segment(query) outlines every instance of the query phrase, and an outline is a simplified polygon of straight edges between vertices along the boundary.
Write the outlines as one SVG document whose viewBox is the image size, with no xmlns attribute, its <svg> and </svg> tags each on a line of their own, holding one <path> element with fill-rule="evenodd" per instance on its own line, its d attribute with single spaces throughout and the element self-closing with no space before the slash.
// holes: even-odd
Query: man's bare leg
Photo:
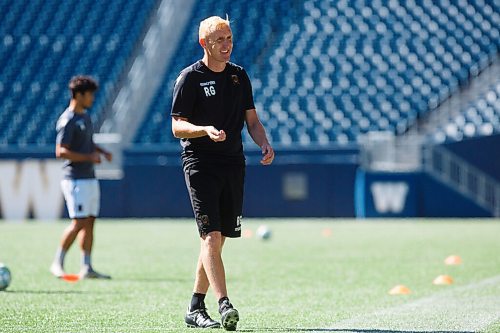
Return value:
<svg viewBox="0 0 500 333">
<path fill-rule="evenodd" d="M 197 264 L 195 280 L 191 302 L 185 318 L 185 321 L 189 327 L 218 328 L 220 327 L 220 323 L 210 318 L 206 311 L 204 300 L 209 287 L 211 285 L 210 280 L 207 274 L 214 265 L 211 264 L 210 269 L 205 269 L 205 263 L 207 255 L 207 248 L 209 251 L 208 257 L 211 258 L 219 256 L 220 264 L 222 264 L 221 252 L 225 239 L 220 232 L 214 232 L 201 239 L 200 252 Z M 225 284 L 225 273 L 222 265 L 222 276 Z M 219 275 L 217 278 L 220 279 Z M 208 262 L 210 263 L 210 258 Z"/>
<path fill-rule="evenodd" d="M 91 269 L 91 255 L 93 243 L 93 231 L 94 227 L 95 217 L 88 217 L 85 221 L 81 229 L 79 234 L 80 240 L 80 246 L 82 253 L 82 269 Z"/>
<path fill-rule="evenodd" d="M 202 258 L 205 240 L 202 237 L 200 244 L 200 252 L 197 264 L 193 294 L 191 301 L 190 310 L 192 311 L 198 308 L 204 308 L 204 300 L 209 288 L 210 284 L 205 270 L 203 264 Z M 221 248 L 221 252 L 226 238 L 222 235 Z"/>
<path fill-rule="evenodd" d="M 94 233 L 95 217 L 91 216 L 92 217 L 87 218 L 80 232 L 80 247 L 82 251 L 82 262 L 80 274 L 80 278 L 93 279 L 111 279 L 111 276 L 104 274 L 96 272 L 93 267 L 91 261 L 91 255 L 93 244 L 94 237 Z"/>
<path fill-rule="evenodd" d="M 196 275 L 193 292 L 201 294 L 206 294 L 208 290 L 210 284 L 205 270 L 203 266 L 202 255 L 205 240 L 201 238 L 200 249 L 200 254 L 198 260 L 196 271 Z M 225 241 L 225 237 L 223 235 L 222 238 L 220 248 L 222 254 L 222 249 Z"/>
<path fill-rule="evenodd" d="M 60 278 L 65 274 L 63 269 L 65 256 L 67 252 L 75 240 L 78 234 L 82 229 L 85 219 L 73 219 L 70 225 L 65 229 L 61 238 L 60 245 L 57 251 L 53 262 L 50 269 L 53 275 Z"/>
<path fill-rule="evenodd" d="M 72 245 L 81 229 L 82 229 L 85 219 L 73 219 L 71 224 L 64 230 L 61 240 L 61 247 L 64 251 L 68 251 L 71 245 Z"/>
<path fill-rule="evenodd" d="M 201 250 L 200 248 L 200 252 L 197 264 L 196 270 L 195 281 L 193 291 L 193 293 L 198 294 L 206 295 L 210 284 L 204 268 L 203 266 Z"/>
<path fill-rule="evenodd" d="M 220 232 L 216 231 L 210 233 L 202 238 L 201 250 L 200 255 L 202 266 L 210 286 L 212 286 L 213 291 L 217 300 L 227 296 L 227 290 L 226 285 L 225 272 L 221 254 L 222 252 L 223 237 Z M 199 276 L 203 279 L 203 275 Z M 202 279 L 200 282 L 204 282 Z"/>
<path fill-rule="evenodd" d="M 227 295 L 226 279 L 224 265 L 222 259 L 222 255 L 223 237 L 220 232 L 211 232 L 202 238 L 201 253 L 201 262 L 210 286 L 211 286 L 219 304 L 219 312 L 221 315 L 221 323 L 224 328 L 231 331 L 235 330 L 239 317 L 238 311 L 232 306 Z"/>
</svg>

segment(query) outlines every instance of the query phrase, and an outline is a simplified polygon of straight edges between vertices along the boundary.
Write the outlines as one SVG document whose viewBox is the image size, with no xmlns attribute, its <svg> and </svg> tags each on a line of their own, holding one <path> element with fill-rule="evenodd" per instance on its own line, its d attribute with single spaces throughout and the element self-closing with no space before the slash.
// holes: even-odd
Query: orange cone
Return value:
<svg viewBox="0 0 500 333">
<path fill-rule="evenodd" d="M 460 265 L 462 262 L 462 260 L 460 256 L 456 255 L 451 255 L 447 257 L 444 262 L 445 262 L 446 265 Z"/>
<path fill-rule="evenodd" d="M 396 286 L 392 288 L 389 292 L 390 295 L 406 295 L 411 293 L 411 290 L 407 287 L 403 285 L 396 285 Z"/>
<path fill-rule="evenodd" d="M 451 276 L 445 275 L 440 275 L 434 279 L 433 284 L 436 285 L 451 285 L 453 282 L 453 280 Z"/>
<path fill-rule="evenodd" d="M 324 228 L 322 231 L 322 236 L 327 238 L 332 236 L 332 230 L 329 228 Z"/>
</svg>

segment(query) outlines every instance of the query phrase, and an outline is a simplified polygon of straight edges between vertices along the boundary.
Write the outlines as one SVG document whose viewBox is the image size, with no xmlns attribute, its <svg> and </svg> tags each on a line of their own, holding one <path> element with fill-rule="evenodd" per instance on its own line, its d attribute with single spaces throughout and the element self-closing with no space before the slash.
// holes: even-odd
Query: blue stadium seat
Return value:
<svg viewBox="0 0 500 333">
<path fill-rule="evenodd" d="M 496 83 L 491 86 L 485 94 L 459 111 L 458 115 L 448 119 L 448 123 L 440 128 L 433 134 L 431 139 L 437 142 L 456 141 L 469 137 L 490 135 L 496 133 L 500 133 L 500 79 Z"/>
<path fill-rule="evenodd" d="M 185 32 L 185 42 L 179 45 L 135 139 L 138 144 L 178 144 L 169 131 L 173 84 L 181 69 L 201 58 L 202 51 L 197 42 L 198 22 L 211 15 L 230 15 L 235 39 L 233 61 L 246 68 L 252 80 L 257 109 L 274 143 L 286 146 L 313 144 L 321 145 L 353 143 L 361 133 L 378 130 L 404 133 L 424 114 L 431 112 L 442 102 L 484 69 L 500 50 L 500 5 L 498 1 L 475 0 L 349 1 L 297 0 L 288 1 L 272 0 L 239 1 L 223 0 L 204 0 L 197 3 Z M 111 0 L 107 1 L 75 0 L 0 1 L 0 145 L 50 144 L 54 138 L 54 123 L 67 102 L 68 96 L 66 85 L 70 77 L 78 73 L 94 74 L 102 88 L 90 113 L 95 122 L 101 122 L 104 108 L 108 105 L 119 80 L 143 32 L 146 21 L 158 4 L 160 0 Z M 498 132 L 500 93 L 497 85 L 435 135 L 442 140 Z M 246 133 L 243 140 L 252 141 Z"/>
<path fill-rule="evenodd" d="M 0 83 L 0 146 L 13 145 L 44 145 L 53 143 L 55 134 L 55 122 L 68 103 L 69 95 L 66 87 L 70 78 L 77 74 L 90 74 L 97 78 L 102 89 L 97 96 L 95 104 L 90 112 L 93 119 L 98 122 L 109 99 L 109 94 L 118 83 L 118 79 L 142 34 L 147 20 L 157 6 L 158 0 L 112 0 L 108 1 L 74 0 L 60 1 L 56 0 L 0 1 Z"/>
<path fill-rule="evenodd" d="M 233 27 L 235 35 L 234 61 L 244 66 L 253 80 L 256 104 L 274 142 L 286 145 L 314 143 L 322 145 L 355 142 L 359 134 L 375 130 L 389 130 L 397 133 L 406 131 L 422 114 L 432 111 L 446 98 L 488 65 L 500 49 L 500 6 L 498 2 L 446 0 L 437 2 L 418 0 L 401 3 L 397 1 L 342 1 L 336 2 L 313 0 L 287 2 L 286 15 L 277 15 L 284 1 L 264 1 L 244 2 L 222 1 L 221 7 L 234 18 Z M 170 125 L 169 113 L 173 83 L 180 70 L 201 57 L 201 51 L 196 42 L 197 27 L 192 25 L 186 35 L 192 43 L 183 43 L 168 71 L 136 139 L 139 144 L 170 143 L 176 142 L 167 129 Z M 481 117 L 469 115 L 467 134 L 499 114 L 491 105 Z M 221 1 L 209 0 L 202 3 L 192 18 L 193 23 L 214 14 L 213 10 Z"/>
</svg>

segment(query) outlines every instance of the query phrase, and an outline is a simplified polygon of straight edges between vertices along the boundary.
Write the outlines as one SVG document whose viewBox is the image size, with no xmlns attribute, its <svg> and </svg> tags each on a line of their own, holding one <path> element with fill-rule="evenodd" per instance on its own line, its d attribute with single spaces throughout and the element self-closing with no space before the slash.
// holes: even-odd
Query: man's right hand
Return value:
<svg viewBox="0 0 500 333">
<path fill-rule="evenodd" d="M 95 164 L 100 164 L 101 162 L 101 157 L 99 152 L 96 151 L 90 154 L 90 161 Z"/>
<path fill-rule="evenodd" d="M 205 131 L 209 137 L 209 138 L 215 142 L 220 142 L 225 141 L 226 137 L 226 135 L 224 131 L 222 130 L 218 131 L 215 127 L 211 126 L 206 126 L 205 129 Z"/>
</svg>

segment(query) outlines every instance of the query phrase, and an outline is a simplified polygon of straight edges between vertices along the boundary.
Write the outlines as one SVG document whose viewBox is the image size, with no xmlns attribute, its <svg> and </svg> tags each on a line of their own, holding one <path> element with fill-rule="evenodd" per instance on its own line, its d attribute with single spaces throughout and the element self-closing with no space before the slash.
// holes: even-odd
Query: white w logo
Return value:
<svg viewBox="0 0 500 333">
<path fill-rule="evenodd" d="M 409 188 L 406 182 L 374 182 L 371 186 L 371 190 L 374 202 L 375 208 L 379 213 L 401 213 L 404 208 Z"/>
<path fill-rule="evenodd" d="M 22 162 L 12 161 L 0 161 L 0 205 L 2 213 L 4 219 L 11 220 L 21 220 L 27 218 L 32 213 L 34 217 L 40 219 L 53 220 L 60 217 L 63 206 L 63 200 L 60 188 L 61 171 L 62 161 L 54 160 L 48 160 L 44 161 L 36 160 L 27 160 Z"/>
</svg>

